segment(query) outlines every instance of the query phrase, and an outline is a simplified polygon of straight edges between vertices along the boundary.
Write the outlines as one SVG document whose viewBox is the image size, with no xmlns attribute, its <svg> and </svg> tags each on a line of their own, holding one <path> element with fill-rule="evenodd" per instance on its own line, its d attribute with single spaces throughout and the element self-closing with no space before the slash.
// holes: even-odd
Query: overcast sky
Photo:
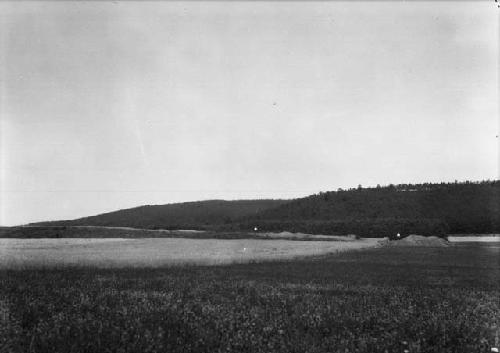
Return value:
<svg viewBox="0 0 500 353">
<path fill-rule="evenodd" d="M 145 204 L 160 204 L 201 199 L 288 198 L 353 186 L 413 182 L 498 179 L 498 11 L 493 1 L 401 2 L 195 2 L 103 2 L 0 2 L 1 225 L 10 225 L 43 220 L 68 219 Z"/>
</svg>

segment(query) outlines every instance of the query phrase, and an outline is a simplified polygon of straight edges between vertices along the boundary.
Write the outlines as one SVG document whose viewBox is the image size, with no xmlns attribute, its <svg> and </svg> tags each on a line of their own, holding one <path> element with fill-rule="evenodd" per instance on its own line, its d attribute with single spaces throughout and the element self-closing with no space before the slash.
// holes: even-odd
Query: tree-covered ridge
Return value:
<svg viewBox="0 0 500 353">
<path fill-rule="evenodd" d="M 202 229 L 207 226 L 218 224 L 230 223 L 245 216 L 250 216 L 258 213 L 266 209 L 279 206 L 289 201 L 282 200 L 237 200 L 233 201 L 215 200 L 179 203 L 160 205 L 149 205 L 115 211 L 94 216 L 86 217 L 74 220 L 47 222 L 38 223 L 35 225 L 66 226 L 96 226 L 127 227 L 151 229 Z"/>
<path fill-rule="evenodd" d="M 316 234 L 356 234 L 362 236 L 380 237 L 389 236 L 399 233 L 406 234 L 443 235 L 449 233 L 500 233 L 500 180 L 487 181 L 471 182 L 404 184 L 350 189 L 325 192 L 294 200 L 247 200 L 229 201 L 217 200 L 137 207 L 74 220 L 38 223 L 37 225 L 68 226 L 106 226 L 154 229 L 202 229 L 216 231 L 253 231 L 256 226 L 259 231 L 286 231 Z"/>
<path fill-rule="evenodd" d="M 382 232 L 386 228 L 388 233 L 402 229 L 407 232 L 465 233 L 496 232 L 500 231 L 500 181 L 494 181 L 441 183 L 405 184 L 350 189 L 324 192 L 290 202 L 275 208 L 266 210 L 244 221 L 257 223 L 266 228 L 279 228 L 279 222 L 289 222 L 288 227 L 303 230 L 308 228 L 322 230 L 327 233 L 348 231 L 366 233 L 373 233 L 373 227 Z"/>
</svg>

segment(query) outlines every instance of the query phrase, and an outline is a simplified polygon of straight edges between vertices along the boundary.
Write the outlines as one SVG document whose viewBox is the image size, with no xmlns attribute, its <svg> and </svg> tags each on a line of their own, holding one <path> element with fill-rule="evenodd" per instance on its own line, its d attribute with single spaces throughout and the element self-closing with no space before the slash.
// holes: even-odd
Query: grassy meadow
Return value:
<svg viewBox="0 0 500 353">
<path fill-rule="evenodd" d="M 120 268 L 108 269 L 68 267 L 48 269 L 0 270 L 0 352 L 339 352 L 490 352 L 492 347 L 498 347 L 500 318 L 500 270 L 499 243 L 459 243 L 445 248 L 425 248 L 381 247 L 299 260 L 218 266 L 196 266 L 148 268 Z"/>
</svg>

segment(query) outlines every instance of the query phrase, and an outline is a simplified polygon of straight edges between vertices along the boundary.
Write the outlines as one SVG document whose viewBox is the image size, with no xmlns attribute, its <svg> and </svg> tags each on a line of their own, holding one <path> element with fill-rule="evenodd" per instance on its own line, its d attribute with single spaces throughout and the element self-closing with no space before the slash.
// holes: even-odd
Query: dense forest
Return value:
<svg viewBox="0 0 500 353">
<path fill-rule="evenodd" d="M 121 226 L 155 229 L 179 229 L 183 228 L 233 231 L 238 230 L 248 231 L 257 227 L 259 231 L 287 231 L 317 234 L 353 234 L 378 237 L 387 236 L 397 233 L 405 234 L 442 235 L 452 233 L 489 233 L 500 232 L 500 181 L 408 184 L 393 185 L 364 188 L 360 186 L 352 189 L 323 192 L 303 198 L 288 201 L 280 200 L 216 201 L 193 202 L 158 206 L 144 206 L 76 220 L 45 223 L 41 225 L 76 225 Z"/>
<path fill-rule="evenodd" d="M 257 223 L 261 229 L 272 230 L 286 229 L 290 231 L 311 231 L 325 234 L 348 233 L 373 236 L 378 234 L 407 233 L 417 233 L 426 235 L 452 233 L 484 233 L 500 231 L 500 181 L 467 182 L 462 183 L 418 184 L 404 184 L 364 188 L 360 187 L 353 189 L 324 192 L 304 198 L 261 212 L 242 221 L 239 226 L 248 227 Z"/>
</svg>

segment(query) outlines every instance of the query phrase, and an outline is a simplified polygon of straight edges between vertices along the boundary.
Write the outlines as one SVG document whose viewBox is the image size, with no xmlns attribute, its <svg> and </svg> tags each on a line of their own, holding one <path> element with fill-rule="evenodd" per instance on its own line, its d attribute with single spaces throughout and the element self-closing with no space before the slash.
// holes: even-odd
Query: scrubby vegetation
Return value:
<svg viewBox="0 0 500 353">
<path fill-rule="evenodd" d="M 90 268 L 70 268 L 46 270 L 1 271 L 0 277 L 0 351 L 13 352 L 289 352 L 440 352 L 487 352 L 498 343 L 500 310 L 500 288 L 498 254 L 495 249 L 476 245 L 444 248 L 380 248 L 299 261 L 211 267 L 101 270 Z"/>
</svg>

